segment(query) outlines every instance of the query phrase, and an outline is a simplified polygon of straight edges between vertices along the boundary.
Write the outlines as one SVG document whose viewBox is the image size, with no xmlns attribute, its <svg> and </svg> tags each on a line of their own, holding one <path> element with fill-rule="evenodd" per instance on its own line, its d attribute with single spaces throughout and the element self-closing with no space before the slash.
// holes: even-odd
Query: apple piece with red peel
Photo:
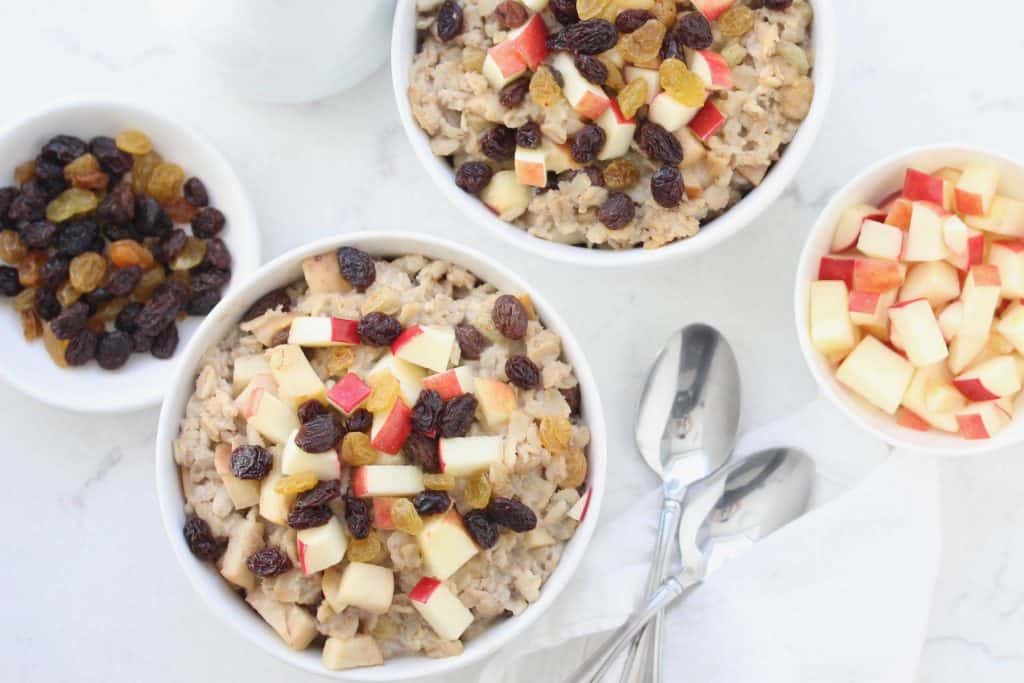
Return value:
<svg viewBox="0 0 1024 683">
<path fill-rule="evenodd" d="M 867 336 L 860 343 L 837 368 L 836 377 L 838 381 L 869 402 L 890 415 L 895 414 L 912 379 L 915 368 L 904 358 L 872 336 Z"/>
<path fill-rule="evenodd" d="M 549 0 L 521 0 L 524 5 L 531 10 L 535 12 L 542 12 L 548 6 Z"/>
<path fill-rule="evenodd" d="M 923 202 L 914 202 L 912 206 L 910 223 L 902 257 L 905 262 L 923 262 L 944 260 L 949 255 L 945 246 L 943 226 L 947 214 L 940 206 Z"/>
<path fill-rule="evenodd" d="M 622 114 L 617 103 L 613 100 L 602 114 L 594 122 L 605 132 L 605 142 L 598 156 L 599 161 L 617 158 L 625 155 L 629 150 L 636 128 L 635 119 L 627 118 Z"/>
<path fill-rule="evenodd" d="M 948 358 L 949 353 L 947 345 L 931 307 L 925 298 L 896 304 L 889 309 L 889 314 L 893 327 L 897 331 L 909 360 L 916 367 L 928 366 Z"/>
<path fill-rule="evenodd" d="M 1002 314 L 998 322 L 996 323 L 995 330 L 1013 345 L 1018 352 L 1024 354 L 1024 305 L 1018 301 L 1012 303 Z"/>
<path fill-rule="evenodd" d="M 703 14 L 708 21 L 713 21 L 734 5 L 735 0 L 694 0 L 693 4 L 696 9 Z"/>
<path fill-rule="evenodd" d="M 394 523 L 391 517 L 391 509 L 393 504 L 399 498 L 387 496 L 379 496 L 372 499 L 373 507 L 373 527 L 377 529 L 386 530 L 390 530 L 395 528 Z"/>
<path fill-rule="evenodd" d="M 332 480 L 341 478 L 341 463 L 336 450 L 332 449 L 322 453 L 310 453 L 300 448 L 295 441 L 299 430 L 295 430 L 289 437 L 283 449 L 281 457 L 281 470 L 284 475 L 292 475 L 307 472 L 315 473 L 319 480 Z"/>
<path fill-rule="evenodd" d="M 425 574 L 441 580 L 449 578 L 463 565 L 478 553 L 479 549 L 466 531 L 461 517 L 454 508 L 443 515 L 435 515 L 426 520 L 417 540 L 424 563 Z"/>
<path fill-rule="evenodd" d="M 951 341 L 962 326 L 963 314 L 963 302 L 958 300 L 952 302 L 944 308 L 938 317 L 939 326 L 947 342 Z"/>
<path fill-rule="evenodd" d="M 580 523 L 584 520 L 589 507 L 592 490 L 588 489 L 573 506 L 566 515 Z"/>
<path fill-rule="evenodd" d="M 541 148 L 533 149 L 517 146 L 514 157 L 514 166 L 517 180 L 521 185 L 537 187 L 545 187 L 547 183 L 547 152 Z"/>
<path fill-rule="evenodd" d="M 548 171 L 553 172 L 557 174 L 567 170 L 580 168 L 583 166 L 571 158 L 571 147 L 568 143 L 558 144 L 545 137 L 546 138 L 542 138 L 541 148 L 545 153 L 546 167 Z"/>
<path fill-rule="evenodd" d="M 548 48 L 546 43 L 548 36 L 548 31 L 541 14 L 534 14 L 521 26 L 509 32 L 507 40 L 511 42 L 529 69 L 534 70 L 548 57 Z"/>
<path fill-rule="evenodd" d="M 482 69 L 482 73 L 497 91 L 523 74 L 527 71 L 527 65 L 514 43 L 507 40 L 490 48 L 487 53 Z"/>
<path fill-rule="evenodd" d="M 471 436 L 469 437 L 447 438 L 440 439 L 438 447 L 438 455 L 442 472 L 458 477 L 467 477 L 483 471 L 487 471 L 495 464 L 501 461 L 503 445 L 503 438 L 499 436 Z"/>
<path fill-rule="evenodd" d="M 925 393 L 925 404 L 929 411 L 936 413 L 953 413 L 962 409 L 966 406 L 967 400 L 953 385 L 948 382 L 933 378 L 928 384 Z"/>
<path fill-rule="evenodd" d="M 450 326 L 420 325 L 416 324 L 406 328 L 390 347 L 391 353 L 397 358 L 438 373 L 447 370 L 455 343 L 454 329 Z"/>
<path fill-rule="evenodd" d="M 896 202 L 901 201 L 907 202 L 902 196 L 902 190 L 898 190 L 887 195 L 878 203 L 879 211 L 887 216 L 891 213 L 892 209 Z"/>
<path fill-rule="evenodd" d="M 958 272 L 952 265 L 943 261 L 934 261 L 923 263 L 918 263 L 909 269 L 903 285 L 899 291 L 899 301 L 909 301 L 922 298 L 927 299 L 932 308 L 938 309 L 947 303 L 958 298 L 961 293 L 960 280 Z"/>
<path fill-rule="evenodd" d="M 512 220 L 525 212 L 531 200 L 531 193 L 527 186 L 519 183 L 515 170 L 503 170 L 494 174 L 486 187 L 480 192 L 480 200 L 497 215 L 504 220 Z"/>
<path fill-rule="evenodd" d="M 847 286 L 848 290 L 854 289 L 853 284 L 854 269 L 856 259 L 850 257 L 840 256 L 826 256 L 821 259 L 819 266 L 818 280 L 829 281 L 843 281 Z"/>
<path fill-rule="evenodd" d="M 491 428 L 497 428 L 507 423 L 511 415 L 517 407 L 514 389 L 509 384 L 490 377 L 476 377 L 475 382 L 475 394 L 478 400 L 486 425 Z"/>
<path fill-rule="evenodd" d="M 240 394 L 234 399 L 233 404 L 240 415 L 248 420 L 257 412 L 262 393 L 265 392 L 276 395 L 277 386 L 267 365 L 268 372 L 254 374 Z"/>
<path fill-rule="evenodd" d="M 909 228 L 912 216 L 913 203 L 903 198 L 899 198 L 892 203 L 887 213 L 885 222 L 905 230 Z"/>
<path fill-rule="evenodd" d="M 700 107 L 690 107 L 681 103 L 666 92 L 659 92 L 653 98 L 650 105 L 648 115 L 649 120 L 661 126 L 670 132 L 675 132 L 692 121 L 701 109 Z"/>
<path fill-rule="evenodd" d="M 568 53 L 558 52 L 552 60 L 552 65 L 559 72 L 563 79 L 562 88 L 563 93 L 575 111 L 582 116 L 595 121 L 608 107 L 611 100 L 602 89 L 586 80 L 576 67 L 572 57 Z"/>
<path fill-rule="evenodd" d="M 893 262 L 874 259 L 858 258 L 854 260 L 852 280 L 853 285 L 851 289 L 864 292 L 874 292 L 881 293 L 898 287 L 902 285 L 904 278 L 906 266 Z"/>
<path fill-rule="evenodd" d="M 1000 300 L 1001 284 L 998 269 L 990 264 L 971 267 L 965 282 L 961 299 L 964 305 L 963 316 L 960 329 L 950 345 L 950 368 L 955 375 L 963 372 L 977 357 L 986 346 L 996 310 Z"/>
<path fill-rule="evenodd" d="M 844 355 L 854 348 L 858 341 L 857 330 L 852 321 L 849 312 L 849 303 L 846 285 L 839 281 L 817 281 L 810 284 L 810 328 L 812 344 L 821 353 L 829 357 L 835 354 Z"/>
<path fill-rule="evenodd" d="M 911 201 L 923 201 L 937 205 L 948 211 L 954 208 L 955 195 L 954 184 L 937 175 L 929 174 L 914 169 L 908 168 L 906 172 L 903 191 L 903 197 Z"/>
<path fill-rule="evenodd" d="M 376 666 L 384 663 L 384 657 L 376 640 L 372 635 L 357 634 L 347 638 L 328 637 L 324 643 L 321 660 L 323 667 L 329 671 L 336 671 L 364 667 Z"/>
<path fill-rule="evenodd" d="M 733 87 L 733 79 L 729 64 L 722 56 L 712 50 L 696 50 L 691 52 L 689 68 L 704 81 L 707 90 L 726 90 Z"/>
<path fill-rule="evenodd" d="M 623 70 L 623 75 L 624 79 L 627 84 L 639 79 L 646 81 L 647 85 L 647 97 L 646 104 L 650 105 L 655 97 L 660 91 L 660 76 L 658 70 L 628 65 Z"/>
<path fill-rule="evenodd" d="M 233 364 L 233 369 L 232 386 L 234 395 L 239 395 L 249 384 L 254 377 L 258 375 L 264 375 L 272 377 L 270 369 L 263 354 L 244 356 L 234 359 Z M 272 391 L 276 391 L 276 382 L 273 387 Z"/>
<path fill-rule="evenodd" d="M 300 346 L 292 344 L 284 344 L 273 347 L 266 351 L 266 358 L 278 387 L 278 395 L 283 402 L 290 405 L 293 409 L 312 399 L 326 404 L 326 387 L 309 362 Z"/>
<path fill-rule="evenodd" d="M 982 440 L 992 438 L 1009 425 L 1012 419 L 1011 415 L 995 402 L 972 403 L 955 415 L 959 426 L 961 435 L 966 439 L 975 440 Z"/>
<path fill-rule="evenodd" d="M 410 434 L 412 426 L 410 408 L 400 399 L 395 401 L 389 411 L 374 414 L 371 430 L 371 446 L 378 451 L 392 455 L 398 453 Z"/>
<path fill-rule="evenodd" d="M 353 372 L 349 372 L 328 391 L 327 398 L 329 403 L 345 413 L 350 414 L 371 394 L 372 390 L 360 377 Z"/>
<path fill-rule="evenodd" d="M 352 469 L 352 483 L 353 493 L 358 497 L 399 496 L 412 496 L 424 490 L 422 472 L 419 467 L 407 465 L 367 465 Z"/>
<path fill-rule="evenodd" d="M 995 400 L 1014 395 L 1022 389 L 1016 363 L 1011 355 L 1003 355 L 991 359 L 977 365 L 956 377 L 953 382 L 956 389 L 970 401 L 979 402 Z"/>
<path fill-rule="evenodd" d="M 900 407 L 897 412 L 896 416 L 898 425 L 917 431 L 929 431 L 930 427 L 929 423 L 915 413 L 904 407 Z"/>
<path fill-rule="evenodd" d="M 965 166 L 963 172 L 955 187 L 956 201 L 956 208 L 959 213 L 969 216 L 983 216 L 989 213 L 999 182 L 999 172 L 994 165 L 986 161 L 979 160 L 968 162 Z"/>
<path fill-rule="evenodd" d="M 332 516 L 326 524 L 316 527 L 299 530 L 296 534 L 296 547 L 301 569 L 304 575 L 309 575 L 335 565 L 343 560 L 348 544 L 347 537 L 337 517 Z"/>
<path fill-rule="evenodd" d="M 288 343 L 305 347 L 326 347 L 342 345 L 357 345 L 361 343 L 358 333 L 358 321 L 341 318 L 325 316 L 300 316 L 293 319 L 289 332 Z"/>
<path fill-rule="evenodd" d="M 1018 299 L 1024 297 L 1024 240 L 1015 240 L 1011 241 L 996 241 L 992 243 L 989 252 L 988 262 L 998 268 L 1000 276 L 1002 296 L 1008 299 Z"/>
<path fill-rule="evenodd" d="M 389 352 L 384 355 L 373 367 L 367 375 L 367 381 L 371 381 L 381 373 L 390 373 L 399 383 L 402 397 L 409 406 L 415 405 L 422 388 L 422 383 L 427 373 L 424 369 L 396 357 Z"/>
<path fill-rule="evenodd" d="M 235 509 L 242 510 L 258 504 L 259 500 L 259 481 L 251 479 L 240 479 L 234 476 L 230 465 L 232 449 L 228 443 L 219 443 L 215 449 L 214 458 L 215 469 L 222 481 Z"/>
<path fill-rule="evenodd" d="M 1024 201 L 998 196 L 993 199 L 989 212 L 984 216 L 966 216 L 965 221 L 970 227 L 987 232 L 1010 237 L 1024 237 Z"/>
<path fill-rule="evenodd" d="M 689 127 L 702 141 L 706 141 L 720 129 L 725 123 L 727 118 L 710 99 L 709 99 L 689 123 Z"/>
<path fill-rule="evenodd" d="M 873 220 L 865 220 L 862 225 L 857 243 L 857 249 L 865 256 L 898 262 L 904 250 L 904 239 L 907 233 L 899 228 Z"/>
<path fill-rule="evenodd" d="M 285 443 L 292 432 L 300 426 L 295 410 L 281 402 L 273 392 L 276 390 L 276 383 L 271 375 L 255 375 L 245 389 L 235 400 L 234 404 L 240 415 L 245 418 L 250 425 L 265 438 L 274 443 Z"/>
<path fill-rule="evenodd" d="M 972 229 L 957 216 L 947 216 L 943 222 L 943 238 L 947 251 L 946 260 L 962 271 L 968 271 L 972 266 L 983 264 L 985 248 L 985 240 L 982 232 Z"/>
<path fill-rule="evenodd" d="M 373 614 L 383 614 L 387 612 L 393 601 L 395 579 L 392 569 L 380 565 L 361 562 L 349 562 L 341 574 L 340 579 L 328 596 L 325 590 L 325 597 L 331 606 L 338 605 L 353 606 Z"/>
<path fill-rule="evenodd" d="M 474 383 L 474 374 L 472 368 L 468 366 L 460 366 L 450 370 L 423 378 L 422 388 L 436 391 L 440 396 L 442 400 L 447 401 L 465 393 L 473 393 L 475 388 Z"/>
<path fill-rule="evenodd" d="M 444 583 L 432 577 L 423 577 L 409 593 L 409 599 L 411 604 L 441 639 L 450 641 L 458 640 L 475 618 L 472 613 Z"/>
<path fill-rule="evenodd" d="M 917 369 L 903 398 L 902 405 L 922 418 L 935 428 L 947 432 L 956 433 L 959 429 L 954 412 L 933 411 L 928 408 L 927 401 L 928 390 L 937 384 L 947 385 L 951 388 L 952 376 L 946 364 L 941 362 L 930 366 Z"/>
<path fill-rule="evenodd" d="M 962 171 L 957 168 L 946 166 L 948 167 L 943 167 L 934 172 L 932 175 L 939 177 L 951 183 L 954 188 L 954 202 L 955 200 L 955 186 L 959 181 L 962 175 Z"/>
<path fill-rule="evenodd" d="M 880 212 L 878 208 L 865 204 L 859 204 L 846 208 L 840 217 L 837 227 L 834 233 L 830 251 L 835 254 L 844 252 L 854 247 L 859 240 L 862 224 L 867 220 L 885 221 L 885 214 Z"/>
<path fill-rule="evenodd" d="M 849 305 L 850 317 L 853 323 L 884 341 L 889 339 L 889 323 L 888 310 L 896 301 L 898 291 L 894 289 L 884 293 L 870 293 L 854 291 L 849 293 Z"/>
<path fill-rule="evenodd" d="M 352 285 L 341 276 L 339 262 L 335 253 L 332 252 L 309 257 L 302 261 L 302 268 L 308 291 L 315 294 L 328 293 L 346 293 L 352 290 Z"/>
</svg>

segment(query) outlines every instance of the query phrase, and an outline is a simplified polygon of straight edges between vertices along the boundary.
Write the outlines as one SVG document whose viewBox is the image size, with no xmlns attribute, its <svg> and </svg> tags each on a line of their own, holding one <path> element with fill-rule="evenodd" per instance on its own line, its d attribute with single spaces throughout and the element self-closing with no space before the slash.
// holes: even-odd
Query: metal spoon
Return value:
<svg viewBox="0 0 1024 683">
<path fill-rule="evenodd" d="M 648 602 L 639 610 L 568 679 L 568 683 L 585 683 L 598 680 L 633 636 L 662 609 L 701 583 L 708 574 L 779 528 L 802 515 L 807 509 L 814 480 L 814 464 L 806 455 L 794 449 L 780 448 L 760 452 L 733 465 L 687 495 L 687 510 L 680 531 L 680 545 L 685 557 L 693 549 L 697 549 L 697 559 L 682 572 L 662 583 Z"/>
<path fill-rule="evenodd" d="M 655 550 L 645 595 L 649 598 L 667 577 L 681 512 L 681 502 L 689 486 L 719 470 L 728 460 L 735 442 L 740 410 L 740 379 L 735 357 L 728 343 L 717 330 L 705 324 L 692 324 L 676 332 L 668 341 L 651 368 L 641 398 L 636 421 L 636 442 L 641 455 L 650 467 L 662 477 L 664 498 Z M 651 656 L 642 660 L 650 673 L 641 679 L 647 683 L 658 683 L 660 679 L 660 651 L 662 622 L 659 615 L 650 630 Z M 642 632 L 634 641 L 626 660 L 623 679 L 628 681 L 645 637 Z"/>
</svg>

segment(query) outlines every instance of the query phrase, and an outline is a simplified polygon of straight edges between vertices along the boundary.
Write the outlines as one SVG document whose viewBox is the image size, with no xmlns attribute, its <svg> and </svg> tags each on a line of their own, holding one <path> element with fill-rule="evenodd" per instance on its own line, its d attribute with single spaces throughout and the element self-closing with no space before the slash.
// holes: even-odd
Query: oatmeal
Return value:
<svg viewBox="0 0 1024 683">
<path fill-rule="evenodd" d="M 562 357 L 561 339 L 539 321 L 527 294 L 502 292 L 453 264 L 413 255 L 378 261 L 358 249 L 344 248 L 303 262 L 304 279 L 259 298 L 233 332 L 205 354 L 173 448 L 186 497 L 186 541 L 197 558 L 211 562 L 291 648 L 322 647 L 324 667 L 338 669 L 379 664 L 389 657 L 418 653 L 433 657 L 458 656 L 466 642 L 498 620 L 515 617 L 536 600 L 585 512 L 588 430 L 580 419 L 580 391 L 573 369 Z"/>
<path fill-rule="evenodd" d="M 418 0 L 420 47 L 411 67 L 409 95 L 414 118 L 429 137 L 432 152 L 451 161 L 458 187 L 479 197 L 496 215 L 537 237 L 566 244 L 609 249 L 655 248 L 695 235 L 703 224 L 728 209 L 763 180 L 808 113 L 813 95 L 811 40 L 812 9 L 807 0 L 697 0 L 677 3 L 670 0 L 502 0 Z"/>
</svg>

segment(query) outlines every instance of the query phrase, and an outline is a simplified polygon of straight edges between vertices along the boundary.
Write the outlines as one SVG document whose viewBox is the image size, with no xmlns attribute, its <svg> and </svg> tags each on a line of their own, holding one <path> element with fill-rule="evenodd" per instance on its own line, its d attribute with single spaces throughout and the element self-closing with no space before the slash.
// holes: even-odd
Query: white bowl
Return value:
<svg viewBox="0 0 1024 683">
<path fill-rule="evenodd" d="M 260 259 L 260 238 L 253 208 L 239 180 L 221 154 L 197 133 L 160 115 L 132 104 L 101 98 L 82 98 L 57 103 L 23 118 L 0 132 L 0 156 L 5 166 L 0 171 L 5 179 L 0 185 L 8 185 L 15 165 L 38 154 L 40 147 L 53 136 L 62 133 L 77 135 L 87 140 L 98 135 L 112 135 L 128 127 L 141 129 L 150 136 L 156 149 L 168 160 L 180 164 L 188 176 L 196 176 L 205 183 L 213 205 L 223 211 L 227 218 L 227 226 L 221 236 L 233 256 L 232 280 L 225 290 L 225 295 L 237 289 L 243 279 L 258 266 Z M 60 368 L 53 363 L 40 340 L 30 344 L 24 341 L 18 316 L 8 302 L 0 302 L 0 344 L 5 350 L 5 361 L 0 364 L 0 378 L 37 400 L 72 411 L 104 413 L 129 411 L 159 403 L 169 385 L 181 350 L 199 325 L 199 318 L 191 317 L 179 324 L 179 350 L 171 360 L 159 360 L 147 354 L 133 354 L 125 366 L 117 371 L 104 371 L 94 362 L 80 368 Z"/>
<path fill-rule="evenodd" d="M 875 164 L 860 174 L 835 194 L 810 231 L 798 265 L 794 300 L 797 331 L 803 355 L 822 392 L 859 426 L 893 446 L 940 455 L 955 456 L 971 455 L 997 450 L 1024 441 L 1024 421 L 1019 416 L 1004 430 L 989 440 L 967 440 L 958 435 L 937 431 L 921 432 L 897 425 L 895 418 L 875 408 L 840 384 L 835 377 L 835 372 L 824 357 L 812 346 L 809 333 L 809 284 L 816 279 L 820 259 L 829 252 L 832 236 L 840 215 L 846 207 L 859 203 L 877 204 L 886 196 L 902 187 L 905 170 L 910 167 L 930 171 L 946 166 L 962 167 L 965 162 L 974 159 L 987 159 L 997 165 L 1001 174 L 999 193 L 1017 197 L 1024 197 L 1024 165 L 1001 155 L 982 149 L 962 145 L 944 144 L 911 149 L 898 153 Z"/>
<path fill-rule="evenodd" d="M 173 550 L 192 585 L 217 614 L 257 646 L 284 661 L 309 672 L 352 681 L 391 681 L 446 673 L 480 660 L 513 641 L 545 612 L 572 579 L 596 526 L 605 487 L 606 453 L 605 424 L 598 391 L 588 363 L 570 330 L 547 301 L 518 275 L 488 257 L 455 243 L 420 235 L 397 233 L 363 233 L 329 238 L 286 253 L 260 268 L 243 286 L 230 294 L 205 320 L 185 350 L 160 414 L 157 440 L 156 479 L 161 516 Z M 559 564 L 542 589 L 539 599 L 518 616 L 501 621 L 467 644 L 461 656 L 441 659 L 408 656 L 389 660 L 379 667 L 330 672 L 322 668 L 319 650 L 292 651 L 246 604 L 212 567 L 194 558 L 183 539 L 184 503 L 179 470 L 173 460 L 171 441 L 177 436 L 180 418 L 193 391 L 200 358 L 207 349 L 221 340 L 238 321 L 243 312 L 262 294 L 301 278 L 300 262 L 305 257 L 333 250 L 343 245 L 354 245 L 376 256 L 420 255 L 455 262 L 502 290 L 528 292 L 545 326 L 562 337 L 563 353 L 578 377 L 582 394 L 583 418 L 591 431 L 588 484 L 592 492 L 588 513 L 567 546 Z"/>
<path fill-rule="evenodd" d="M 702 253 L 746 227 L 773 203 L 790 183 L 803 163 L 821 128 L 831 93 L 836 71 L 836 42 L 832 0 L 812 0 L 815 15 L 812 27 L 812 46 L 816 56 L 812 77 L 815 84 L 815 96 L 808 114 L 794 138 L 761 184 L 719 217 L 705 224 L 695 236 L 654 249 L 610 250 L 560 244 L 533 236 L 522 229 L 498 218 L 476 197 L 463 192 L 454 183 L 453 170 L 446 160 L 432 154 L 427 136 L 414 119 L 407 93 L 411 66 L 416 50 L 416 0 L 399 0 L 395 13 L 391 53 L 391 65 L 393 86 L 402 125 L 418 159 L 441 190 L 455 206 L 481 226 L 518 247 L 547 258 L 588 266 L 633 266 L 658 263 Z"/>
</svg>

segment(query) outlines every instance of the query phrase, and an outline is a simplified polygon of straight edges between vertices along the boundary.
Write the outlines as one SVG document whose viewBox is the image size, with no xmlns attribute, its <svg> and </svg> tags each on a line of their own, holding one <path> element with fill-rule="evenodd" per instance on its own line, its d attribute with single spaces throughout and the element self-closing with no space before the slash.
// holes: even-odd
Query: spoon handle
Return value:
<svg viewBox="0 0 1024 683">
<path fill-rule="evenodd" d="M 638 611 L 586 660 L 575 673 L 568 678 L 565 683 L 590 683 L 600 680 L 630 639 L 640 632 L 651 618 L 689 589 L 700 583 L 698 579 L 675 577 L 670 577 L 655 592 L 642 608 Z"/>
</svg>

